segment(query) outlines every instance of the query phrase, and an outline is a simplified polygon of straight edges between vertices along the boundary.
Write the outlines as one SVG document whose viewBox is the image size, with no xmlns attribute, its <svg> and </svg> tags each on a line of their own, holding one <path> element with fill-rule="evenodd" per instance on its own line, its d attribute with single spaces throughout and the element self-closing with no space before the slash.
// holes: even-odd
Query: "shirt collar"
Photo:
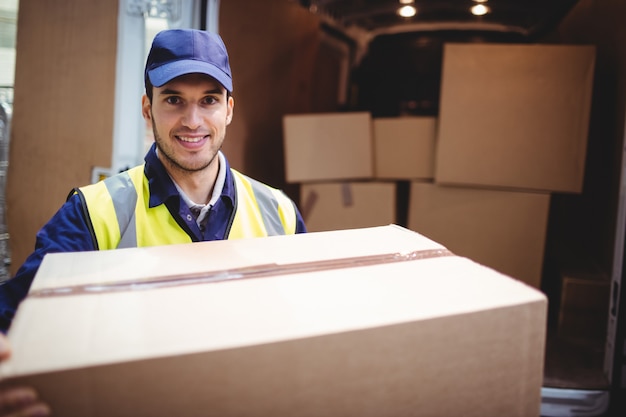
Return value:
<svg viewBox="0 0 626 417">
<path fill-rule="evenodd" d="M 221 151 L 218 151 L 219 169 L 217 178 L 213 188 L 210 200 L 206 205 L 203 203 L 197 203 L 191 200 L 191 199 L 177 183 L 174 179 L 170 177 L 176 188 L 181 197 L 190 208 L 195 206 L 202 207 L 208 206 L 208 207 L 212 206 L 216 203 L 220 196 L 224 187 L 225 177 L 226 177 L 225 170 L 225 158 Z"/>
<path fill-rule="evenodd" d="M 149 207 L 154 207 L 164 203 L 170 198 L 180 196 L 176 186 L 168 174 L 157 155 L 155 142 L 144 157 L 145 163 L 144 173 L 148 181 L 149 190 L 150 194 Z M 226 198 L 230 201 L 232 206 L 234 206 L 235 194 L 234 179 L 228 161 L 221 151 L 218 154 L 220 163 L 220 167 L 210 202 L 213 206 L 220 197 Z"/>
</svg>

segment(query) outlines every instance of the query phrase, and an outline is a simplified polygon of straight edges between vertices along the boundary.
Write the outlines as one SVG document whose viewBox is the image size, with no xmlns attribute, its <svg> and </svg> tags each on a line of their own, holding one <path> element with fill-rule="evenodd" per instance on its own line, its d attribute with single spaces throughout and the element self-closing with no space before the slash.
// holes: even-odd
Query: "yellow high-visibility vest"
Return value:
<svg viewBox="0 0 626 417">
<path fill-rule="evenodd" d="M 193 242 L 191 238 L 172 216 L 164 204 L 149 208 L 149 188 L 143 164 L 94 184 L 79 188 L 77 192 L 81 195 L 88 214 L 97 248 L 103 250 L 119 248 L 152 246 Z M 296 212 L 293 202 L 282 192 L 231 169 L 235 180 L 236 195 L 235 212 L 231 225 L 227 228 L 226 237 L 232 239 L 289 234 L 294 234 L 296 227 Z"/>
</svg>

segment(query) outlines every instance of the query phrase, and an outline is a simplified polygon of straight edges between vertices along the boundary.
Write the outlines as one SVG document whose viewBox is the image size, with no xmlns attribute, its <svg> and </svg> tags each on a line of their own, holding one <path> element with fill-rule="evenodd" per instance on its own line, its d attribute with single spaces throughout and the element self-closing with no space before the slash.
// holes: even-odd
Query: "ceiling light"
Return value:
<svg viewBox="0 0 626 417">
<path fill-rule="evenodd" d="M 471 12 L 473 15 L 480 16 L 487 14 L 490 11 L 489 7 L 485 6 L 481 4 L 478 4 L 471 7 Z"/>
<path fill-rule="evenodd" d="M 416 8 L 415 7 L 410 5 L 406 5 L 398 9 L 397 14 L 401 16 L 402 17 L 414 17 L 417 12 Z"/>
<path fill-rule="evenodd" d="M 485 3 L 489 0 L 472 0 L 476 3 Z"/>
<path fill-rule="evenodd" d="M 414 3 L 414 0 L 399 0 L 400 5 L 401 4 L 404 4 L 405 5 Z"/>
</svg>

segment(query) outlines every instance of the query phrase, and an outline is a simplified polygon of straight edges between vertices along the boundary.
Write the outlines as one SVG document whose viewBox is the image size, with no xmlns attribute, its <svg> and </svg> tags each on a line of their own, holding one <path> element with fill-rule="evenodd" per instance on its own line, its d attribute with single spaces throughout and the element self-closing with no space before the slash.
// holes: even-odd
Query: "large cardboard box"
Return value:
<svg viewBox="0 0 626 417">
<path fill-rule="evenodd" d="M 549 210 L 550 195 L 546 193 L 530 193 L 526 192 L 462 187 L 440 186 L 430 183 L 411 182 L 408 221 L 408 228 L 423 234 L 443 244 L 458 255 L 469 257 L 535 287 L 540 288 Z"/>
<path fill-rule="evenodd" d="M 367 112 L 348 112 L 346 113 L 326 113 L 287 115 L 283 117 L 283 138 L 285 154 L 285 172 L 287 182 L 299 182 L 333 180 L 373 179 L 374 169 L 373 163 L 372 126 L 371 114 Z"/>
<path fill-rule="evenodd" d="M 540 407 L 547 303 L 542 293 L 466 258 L 455 256 L 434 241 L 396 225 L 331 232 L 110 251 L 57 254 L 46 256 L 28 297 L 21 305 L 8 335 L 15 351 L 12 359 L 0 368 L 5 382 L 34 385 L 58 416 L 117 416 L 382 416 L 416 415 L 435 416 L 538 416 Z"/>
<path fill-rule="evenodd" d="M 373 182 L 342 182 L 308 183 L 300 185 L 300 208 L 308 230 L 312 232 L 380 226 L 396 223 L 396 182 Z"/>
<path fill-rule="evenodd" d="M 436 183 L 503 187 L 558 192 L 578 193 L 582 192 L 594 71 L 595 51 L 593 46 L 567 45 L 460 44 L 447 44 L 444 48 L 435 177 Z"/>
<path fill-rule="evenodd" d="M 374 156 L 375 164 L 375 177 L 379 179 L 398 179 L 402 180 L 423 179 L 432 179 L 434 175 L 436 124 L 437 119 L 433 117 L 408 117 L 378 118 L 373 119 Z"/>
</svg>

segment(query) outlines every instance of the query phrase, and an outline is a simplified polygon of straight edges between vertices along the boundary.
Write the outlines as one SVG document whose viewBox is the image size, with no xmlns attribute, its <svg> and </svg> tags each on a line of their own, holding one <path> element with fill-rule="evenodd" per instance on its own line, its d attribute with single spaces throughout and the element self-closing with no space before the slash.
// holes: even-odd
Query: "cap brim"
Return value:
<svg viewBox="0 0 626 417">
<path fill-rule="evenodd" d="M 215 79 L 221 84 L 230 92 L 233 90 L 231 78 L 218 68 L 209 63 L 193 60 L 182 60 L 165 64 L 148 71 L 149 79 L 153 86 L 160 87 L 177 77 L 188 74 L 195 73 L 200 73 L 210 76 Z"/>
</svg>

